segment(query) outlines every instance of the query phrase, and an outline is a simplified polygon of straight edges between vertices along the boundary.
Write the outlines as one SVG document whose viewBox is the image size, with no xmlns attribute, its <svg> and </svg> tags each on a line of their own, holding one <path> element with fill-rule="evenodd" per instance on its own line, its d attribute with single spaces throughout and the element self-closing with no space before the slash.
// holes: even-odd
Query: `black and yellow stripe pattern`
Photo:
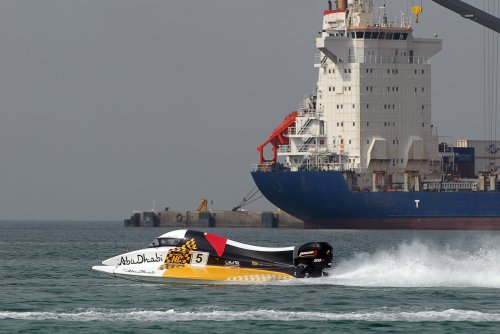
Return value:
<svg viewBox="0 0 500 334">
<path fill-rule="evenodd" d="M 197 249 L 196 240 L 193 238 L 180 247 L 172 248 L 174 249 L 169 250 L 165 259 L 163 266 L 164 269 L 176 267 L 180 267 L 191 264 L 190 263 L 193 251 Z"/>
</svg>

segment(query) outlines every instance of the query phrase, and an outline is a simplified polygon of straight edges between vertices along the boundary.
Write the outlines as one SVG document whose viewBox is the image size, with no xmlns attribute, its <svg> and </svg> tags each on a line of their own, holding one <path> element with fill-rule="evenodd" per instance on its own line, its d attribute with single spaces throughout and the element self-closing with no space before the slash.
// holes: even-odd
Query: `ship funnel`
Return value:
<svg viewBox="0 0 500 334">
<path fill-rule="evenodd" d="M 340 10 L 346 10 L 347 6 L 347 0 L 338 0 L 336 1 L 337 3 L 337 9 Z"/>
<path fill-rule="evenodd" d="M 329 0 L 328 3 L 328 10 L 332 10 L 332 4 L 331 0 Z"/>
</svg>

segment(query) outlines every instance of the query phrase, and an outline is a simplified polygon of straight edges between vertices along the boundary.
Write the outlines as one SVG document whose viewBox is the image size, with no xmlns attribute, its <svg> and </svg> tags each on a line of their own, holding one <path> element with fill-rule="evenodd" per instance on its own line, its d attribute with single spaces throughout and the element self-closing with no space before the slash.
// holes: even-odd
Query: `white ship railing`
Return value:
<svg viewBox="0 0 500 334">
<path fill-rule="evenodd" d="M 298 146 L 296 151 L 293 152 L 299 154 L 308 153 L 330 153 L 325 145 L 307 144 L 306 145 L 302 145 Z M 277 152 L 280 153 L 291 153 L 291 146 L 289 145 L 278 145 Z"/>
<path fill-rule="evenodd" d="M 306 170 L 310 170 L 331 171 L 361 171 L 361 169 L 359 165 L 359 163 L 310 163 L 303 166 Z"/>
<path fill-rule="evenodd" d="M 393 55 L 389 56 L 375 55 L 368 55 L 360 56 L 352 55 L 348 57 L 348 63 L 358 63 L 381 64 L 395 63 L 412 64 L 430 64 L 430 58 L 421 56 L 413 56 Z M 315 54 L 314 64 L 321 64 L 323 60 L 320 54 Z"/>
<path fill-rule="evenodd" d="M 288 130 L 287 135 L 291 136 L 299 134 L 299 135 L 312 136 L 324 137 L 325 135 L 325 133 L 320 133 L 319 129 L 308 129 L 303 131 L 299 133 L 297 133 L 297 129 L 294 127 L 289 127 Z"/>
<path fill-rule="evenodd" d="M 287 166 L 281 163 L 277 164 L 267 163 L 262 164 L 252 164 L 251 169 L 253 172 L 258 171 L 285 171 L 289 172 L 298 171 L 337 171 L 342 172 L 349 171 L 353 171 L 361 173 L 367 170 L 366 168 L 361 168 L 358 163 L 335 163 L 303 164 L 294 164 Z"/>
<path fill-rule="evenodd" d="M 297 146 L 297 150 L 293 152 L 299 154 L 308 153 L 316 153 L 321 154 L 328 153 L 332 153 L 328 148 L 326 145 L 307 144 L 303 145 Z M 279 153 L 291 153 L 291 146 L 289 145 L 279 145 L 277 149 L 278 154 Z"/>
<path fill-rule="evenodd" d="M 422 187 L 424 191 L 471 191 L 469 190 L 477 191 L 478 187 L 478 183 L 476 182 L 446 182 L 442 183 L 424 183 Z"/>
<path fill-rule="evenodd" d="M 279 145 L 277 151 L 279 153 L 287 153 L 291 152 L 291 150 L 290 145 Z"/>
<path fill-rule="evenodd" d="M 298 115 L 299 117 L 303 117 L 316 118 L 323 117 L 324 113 L 324 112 L 318 110 L 312 109 L 305 109 L 303 108 L 298 110 Z"/>
<path fill-rule="evenodd" d="M 317 144 L 304 144 L 302 145 L 298 145 L 294 151 L 294 152 L 299 153 L 306 153 L 304 152 L 319 154 L 341 154 L 345 151 L 344 144 L 337 145 Z M 291 152 L 290 145 L 278 145 L 278 153 L 282 147 L 283 152 Z"/>
<path fill-rule="evenodd" d="M 349 63 L 369 63 L 378 64 L 376 63 L 383 64 L 391 63 L 422 64 L 430 64 L 430 58 L 426 57 L 416 56 L 410 56 L 394 55 L 390 56 L 372 55 L 359 56 L 351 55 L 348 60 Z"/>
<path fill-rule="evenodd" d="M 325 57 L 327 56 L 320 54 L 315 54 L 314 57 L 314 64 L 320 65 L 321 64 L 326 60 Z"/>
<path fill-rule="evenodd" d="M 301 152 L 320 153 L 329 153 L 331 152 L 328 146 L 328 145 L 308 144 L 304 144 L 306 145 L 301 145 L 297 146 L 297 152 Z"/>
</svg>

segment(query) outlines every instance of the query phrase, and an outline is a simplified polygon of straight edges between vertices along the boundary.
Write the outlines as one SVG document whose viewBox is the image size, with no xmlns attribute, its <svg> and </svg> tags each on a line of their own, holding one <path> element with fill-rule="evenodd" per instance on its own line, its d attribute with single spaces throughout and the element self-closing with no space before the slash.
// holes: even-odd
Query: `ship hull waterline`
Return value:
<svg viewBox="0 0 500 334">
<path fill-rule="evenodd" d="M 419 218 L 402 217 L 398 218 L 364 219 L 336 219 L 304 220 L 304 228 L 309 229 L 396 229 L 419 230 L 500 230 L 500 218 L 480 217 L 439 217 Z"/>
</svg>

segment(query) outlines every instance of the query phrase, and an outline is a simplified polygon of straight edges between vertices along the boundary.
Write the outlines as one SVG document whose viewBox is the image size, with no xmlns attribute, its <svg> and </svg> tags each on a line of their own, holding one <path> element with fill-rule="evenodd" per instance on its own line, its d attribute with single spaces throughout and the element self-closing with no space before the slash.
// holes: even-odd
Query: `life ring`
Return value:
<svg viewBox="0 0 500 334">
<path fill-rule="evenodd" d="M 183 218 L 182 214 L 180 213 L 179 212 L 176 216 L 177 223 L 178 222 L 182 222 Z"/>
</svg>

